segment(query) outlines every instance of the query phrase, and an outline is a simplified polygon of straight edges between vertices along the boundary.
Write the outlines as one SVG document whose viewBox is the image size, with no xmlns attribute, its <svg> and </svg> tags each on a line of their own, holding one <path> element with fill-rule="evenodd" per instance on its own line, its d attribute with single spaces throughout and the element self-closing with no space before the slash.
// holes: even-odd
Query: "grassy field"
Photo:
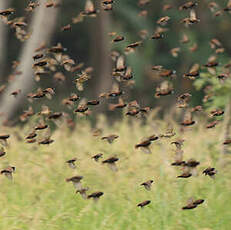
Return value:
<svg viewBox="0 0 231 230">
<path fill-rule="evenodd" d="M 72 133 L 64 128 L 57 130 L 51 137 L 56 141 L 48 146 L 40 146 L 36 144 L 28 144 L 23 141 L 18 140 L 20 135 L 23 139 L 30 129 L 26 126 L 21 129 L 1 130 L 12 134 L 7 149 L 7 155 L 0 159 L 1 169 L 11 164 L 17 168 L 12 182 L 2 175 L 0 179 L 0 230 L 70 230 L 74 229 L 85 230 L 148 230 L 152 229 L 165 230 L 231 230 L 231 155 L 224 156 L 222 167 L 220 161 L 219 146 L 218 142 L 221 129 L 219 125 L 214 129 L 206 130 L 203 125 L 198 124 L 186 130 L 183 135 L 185 142 L 183 147 L 185 159 L 195 158 L 201 162 L 198 168 L 198 176 L 185 179 L 176 178 L 182 171 L 169 165 L 174 159 L 174 146 L 169 143 L 180 136 L 179 126 L 175 127 L 177 135 L 170 139 L 162 139 L 155 142 L 151 145 L 152 154 L 146 154 L 134 147 L 143 137 L 167 130 L 160 121 L 149 121 L 147 126 L 137 121 L 129 125 L 127 120 L 121 121 L 110 127 L 102 118 L 97 124 L 104 130 L 103 135 L 118 134 L 119 138 L 111 145 L 97 137 L 93 137 L 90 125 L 84 121 L 78 124 L 76 130 Z M 84 200 L 80 195 L 75 193 L 75 189 L 71 183 L 67 183 L 65 179 L 75 175 L 83 175 L 83 185 L 90 188 L 89 193 L 102 190 L 104 194 L 98 202 L 91 200 Z M 91 156 L 100 152 L 104 153 L 104 158 L 115 155 L 119 157 L 117 172 L 113 172 L 107 166 L 92 160 Z M 205 199 L 204 203 L 192 210 L 180 210 L 191 196 L 197 199 Z M 210 166 L 215 167 L 219 172 L 214 180 L 201 174 L 203 170 Z M 147 191 L 139 184 L 153 178 L 154 184 L 151 191 Z M 65 161 L 77 156 L 77 169 L 69 169 Z M 145 200 L 151 200 L 151 204 L 141 209 L 135 205 Z"/>
</svg>

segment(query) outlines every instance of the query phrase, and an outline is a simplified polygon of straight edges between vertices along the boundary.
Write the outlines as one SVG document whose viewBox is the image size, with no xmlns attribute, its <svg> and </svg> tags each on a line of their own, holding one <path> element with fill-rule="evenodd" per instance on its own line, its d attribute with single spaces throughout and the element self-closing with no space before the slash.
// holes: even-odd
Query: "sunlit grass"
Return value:
<svg viewBox="0 0 231 230">
<path fill-rule="evenodd" d="M 73 133 L 62 127 L 51 136 L 56 141 L 49 146 L 39 146 L 35 144 L 27 144 L 16 139 L 15 131 L 23 138 L 28 132 L 28 126 L 21 129 L 8 130 L 12 134 L 7 149 L 7 155 L 0 159 L 1 169 L 10 164 L 16 167 L 13 181 L 10 181 L 2 175 L 0 179 L 0 194 L 1 212 L 0 229 L 19 230 L 41 230 L 45 229 L 54 230 L 78 229 L 85 230 L 98 229 L 123 230 L 146 229 L 183 230 L 187 229 L 220 230 L 230 229 L 231 204 L 230 199 L 231 192 L 230 155 L 225 156 L 225 166 L 220 164 L 219 143 L 219 134 L 221 130 L 221 126 L 211 130 L 207 130 L 201 125 L 197 124 L 194 128 L 190 128 L 182 134 L 179 127 L 174 124 L 177 135 L 171 139 L 161 139 L 152 144 L 152 155 L 146 154 L 133 147 L 144 137 L 163 132 L 167 129 L 163 122 L 148 120 L 148 125 L 137 121 L 130 123 L 126 120 L 121 121 L 110 126 L 102 119 L 96 124 L 104 130 L 103 135 L 118 134 L 119 138 L 111 145 L 97 137 L 93 137 L 90 125 L 85 121 L 79 122 Z M 199 176 L 186 179 L 177 179 L 176 177 L 182 171 L 169 165 L 174 159 L 174 146 L 169 143 L 177 137 L 184 137 L 185 141 L 183 148 L 185 159 L 194 158 L 202 163 L 198 166 Z M 79 194 L 75 194 L 75 189 L 71 183 L 67 183 L 64 179 L 76 175 L 84 176 L 83 185 L 90 188 L 90 192 L 101 191 L 105 193 L 97 203 L 91 200 L 83 200 Z M 104 153 L 104 158 L 115 155 L 119 157 L 118 172 L 113 172 L 107 166 L 92 160 L 91 156 L 100 152 Z M 205 199 L 204 203 L 195 209 L 182 211 L 181 208 L 191 196 L 197 199 Z M 213 166 L 219 171 L 215 180 L 204 176 L 200 173 L 208 166 Z M 77 156 L 77 170 L 69 169 L 65 161 Z M 154 184 L 151 191 L 147 191 L 139 184 L 150 179 L 154 179 Z M 135 206 L 140 202 L 151 199 L 151 204 L 141 209 Z"/>
</svg>

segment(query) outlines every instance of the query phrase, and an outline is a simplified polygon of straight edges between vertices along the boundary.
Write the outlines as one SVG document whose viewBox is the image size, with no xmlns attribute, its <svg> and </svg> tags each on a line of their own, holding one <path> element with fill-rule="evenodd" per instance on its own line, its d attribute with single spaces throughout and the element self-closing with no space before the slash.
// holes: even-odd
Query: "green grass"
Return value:
<svg viewBox="0 0 231 230">
<path fill-rule="evenodd" d="M 28 133 L 28 127 L 8 131 L 12 134 L 7 151 L 7 155 L 0 159 L 1 169 L 9 164 L 16 167 L 13 181 L 9 181 L 5 176 L 0 177 L 0 229 L 19 230 L 70 230 L 74 229 L 85 230 L 140 230 L 148 230 L 152 229 L 165 230 L 230 230 L 231 210 L 231 174 L 230 155 L 225 156 L 225 166 L 220 166 L 219 144 L 218 143 L 221 127 L 217 126 L 216 129 L 207 130 L 197 124 L 194 128 L 190 128 L 183 135 L 185 142 L 183 149 L 185 153 L 185 159 L 195 158 L 201 162 L 198 168 L 199 175 L 188 179 L 176 179 L 181 170 L 170 166 L 173 159 L 174 146 L 169 143 L 177 137 L 181 137 L 179 128 L 176 124 L 177 136 L 170 139 L 163 139 L 152 143 L 152 154 L 148 155 L 133 147 L 144 137 L 166 130 L 161 122 L 149 119 L 148 126 L 136 121 L 129 125 L 127 120 L 121 121 L 112 126 L 107 125 L 102 118 L 97 124 L 104 130 L 103 134 L 118 134 L 119 138 L 111 145 L 92 135 L 90 125 L 86 122 L 79 122 L 76 129 L 73 133 L 62 127 L 53 134 L 54 143 L 49 146 L 39 146 L 35 144 L 27 144 L 22 141 L 17 140 L 16 132 L 23 137 Z M 89 192 L 101 191 L 105 193 L 97 203 L 92 200 L 83 200 L 80 196 L 75 194 L 75 189 L 71 183 L 67 183 L 64 179 L 76 175 L 84 176 L 83 185 L 91 187 Z M 100 152 L 104 153 L 104 158 L 117 154 L 120 159 L 118 163 L 119 172 L 113 172 L 106 166 L 92 160 L 90 156 Z M 183 211 L 181 207 L 185 205 L 190 197 L 206 199 L 204 203 L 195 209 Z M 209 166 L 213 166 L 219 171 L 215 180 L 201 175 L 202 170 Z M 139 184 L 149 179 L 154 179 L 154 184 L 151 191 L 147 191 Z M 65 161 L 77 156 L 77 169 L 73 170 L 66 165 Z M 152 200 L 151 204 L 143 209 L 136 207 L 138 203 L 148 199 Z M 158 129 L 154 130 L 154 124 Z"/>
</svg>

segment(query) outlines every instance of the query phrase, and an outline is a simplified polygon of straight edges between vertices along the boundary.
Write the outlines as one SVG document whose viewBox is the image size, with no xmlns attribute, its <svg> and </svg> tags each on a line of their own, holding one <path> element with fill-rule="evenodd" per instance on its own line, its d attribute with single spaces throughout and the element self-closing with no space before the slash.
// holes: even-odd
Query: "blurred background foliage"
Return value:
<svg viewBox="0 0 231 230">
<path fill-rule="evenodd" d="M 106 78 L 111 78 L 110 74 L 100 79 L 102 68 L 99 67 L 102 62 L 100 53 L 103 45 L 111 50 L 115 50 L 123 52 L 126 45 L 143 39 L 139 35 L 140 30 L 147 30 L 148 34 L 142 45 L 133 53 L 127 55 L 126 59 L 127 65 L 132 67 L 134 71 L 134 76 L 136 83 L 130 93 L 130 99 L 139 98 L 139 103 L 153 107 L 161 104 L 164 108 L 168 108 L 174 99 L 170 100 L 165 98 L 157 99 L 154 98 L 155 88 L 160 81 L 159 77 L 155 75 L 151 69 L 151 65 L 162 65 L 167 69 L 171 69 L 176 70 L 177 77 L 174 81 L 174 86 L 178 96 L 181 92 L 189 92 L 193 95 L 192 100 L 192 106 L 197 105 L 202 103 L 203 91 L 195 92 L 193 81 L 183 78 L 182 75 L 189 70 L 192 65 L 196 63 L 203 65 L 213 53 L 209 41 L 214 38 L 218 39 L 222 44 L 225 49 L 224 53 L 218 55 L 218 60 L 220 64 L 228 62 L 231 49 L 229 34 L 231 27 L 230 14 L 226 13 L 220 17 L 215 17 L 210 10 L 208 4 L 212 1 L 206 0 L 200 1 L 196 11 L 201 23 L 186 27 L 179 21 L 188 16 L 189 11 L 179 11 L 178 7 L 186 1 L 173 0 L 159 1 L 151 1 L 148 5 L 143 7 L 148 12 L 147 16 L 140 16 L 139 14 L 142 8 L 138 6 L 138 1 L 132 0 L 116 0 L 113 4 L 113 11 L 101 12 L 101 17 L 91 18 L 86 18 L 83 22 L 76 24 L 72 24 L 72 30 L 65 32 L 59 31 L 62 26 L 66 25 L 84 9 L 85 1 L 68 0 L 70 1 L 62 1 L 60 9 L 55 31 L 52 37 L 51 45 L 56 45 L 59 41 L 66 48 L 68 55 L 78 63 L 84 62 L 86 66 L 93 66 L 94 70 L 93 78 L 88 83 L 88 88 L 85 97 L 96 97 L 100 90 L 100 81 L 106 81 Z M 66 80 L 62 87 L 58 83 L 54 83 L 51 76 L 48 77 L 39 83 L 43 87 L 48 87 L 52 84 L 56 84 L 56 98 L 49 104 L 56 110 L 60 109 L 61 104 L 60 100 L 65 97 L 76 91 L 73 81 L 74 74 L 65 72 Z M 1 77 L 1 84 L 5 83 L 12 72 L 11 66 L 13 61 L 18 59 L 19 51 L 24 44 L 15 38 L 13 31 L 8 28 L 7 51 L 5 55 L 7 62 Z M 169 30 L 164 34 L 164 39 L 156 40 L 149 39 L 157 28 L 156 20 L 167 15 L 171 18 L 169 22 L 165 27 Z M 17 16 L 26 14 L 24 10 L 29 0 L 11 1 L 10 6 L 17 9 Z M 107 34 L 112 31 L 116 32 L 120 35 L 125 36 L 125 41 L 118 43 L 111 43 L 111 37 Z M 206 84 L 211 83 L 206 80 L 200 81 L 196 83 L 197 89 L 202 89 Z M 171 55 L 170 50 L 177 47 L 181 49 L 177 58 Z M 180 42 L 184 32 L 190 40 L 186 45 Z M 173 8 L 163 12 L 163 5 L 170 4 Z M 219 1 L 218 3 L 221 8 L 225 8 L 227 1 Z M 107 21 L 105 28 L 100 29 L 100 22 Z M 101 6 L 101 1 L 93 1 L 98 8 Z M 197 49 L 192 52 L 190 49 L 197 44 Z M 223 91 L 223 87 L 218 89 L 214 89 Z"/>
</svg>

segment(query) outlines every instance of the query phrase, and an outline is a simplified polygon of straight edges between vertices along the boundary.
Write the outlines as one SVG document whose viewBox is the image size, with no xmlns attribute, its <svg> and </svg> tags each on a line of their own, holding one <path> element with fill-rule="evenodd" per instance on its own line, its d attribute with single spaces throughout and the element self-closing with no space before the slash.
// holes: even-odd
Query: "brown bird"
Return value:
<svg viewBox="0 0 231 230">
<path fill-rule="evenodd" d="M 76 167 L 75 163 L 77 159 L 78 158 L 74 158 L 72 159 L 66 161 L 66 162 L 70 168 L 75 169 Z"/>
<path fill-rule="evenodd" d="M 150 0 L 139 0 L 138 5 L 139 7 L 143 7 L 150 3 Z"/>
<path fill-rule="evenodd" d="M 142 207 L 146 206 L 152 202 L 150 200 L 146 200 L 142 202 L 137 205 L 139 207 L 144 208 Z"/>
<path fill-rule="evenodd" d="M 101 153 L 99 153 L 95 155 L 91 158 L 93 159 L 97 162 L 101 157 L 102 159 L 103 154 Z"/>
<path fill-rule="evenodd" d="M 201 163 L 193 159 L 191 159 L 187 161 L 183 163 L 182 162 L 183 168 L 183 173 L 180 175 L 176 177 L 181 178 L 188 178 L 192 176 L 192 175 L 196 176 L 197 174 L 197 172 L 196 167 Z"/>
<path fill-rule="evenodd" d="M 224 111 L 220 109 L 215 109 L 214 111 L 213 109 L 210 113 L 210 114 L 212 117 L 219 116 L 223 115 L 224 113 Z"/>
<path fill-rule="evenodd" d="M 126 74 L 122 75 L 122 80 L 127 81 L 131 80 L 133 77 L 132 69 L 129 65 L 126 69 L 125 73 Z"/>
<path fill-rule="evenodd" d="M 175 161 L 172 163 L 170 164 L 173 166 L 185 166 L 185 162 L 186 163 L 183 159 L 183 153 L 184 153 L 182 149 L 181 150 L 181 146 L 180 144 L 178 148 L 176 148 L 175 153 Z"/>
<path fill-rule="evenodd" d="M 185 167 L 184 171 L 185 169 L 185 172 L 190 172 L 193 176 L 197 176 L 198 175 L 197 168 L 197 166 L 201 163 L 193 159 L 188 159 L 190 160 L 186 161 L 184 167 Z"/>
<path fill-rule="evenodd" d="M 217 173 L 217 170 L 214 168 L 209 167 L 205 169 L 202 173 L 206 175 L 205 176 L 207 175 L 211 177 L 212 178 L 214 178 Z"/>
<path fill-rule="evenodd" d="M 0 150 L 0 157 L 4 157 L 2 156 L 6 155 L 6 153 L 3 147 L 1 147 Z"/>
<path fill-rule="evenodd" d="M 203 110 L 202 106 L 199 105 L 194 107 L 191 109 L 191 112 L 199 112 L 203 111 Z"/>
<path fill-rule="evenodd" d="M 16 97 L 21 93 L 21 89 L 11 92 L 10 96 L 11 95 L 15 97 Z"/>
<path fill-rule="evenodd" d="M 114 72 L 122 72 L 126 70 L 126 68 L 125 59 L 123 55 L 118 54 L 116 60 L 116 65 L 114 69 Z M 114 87 L 116 86 L 117 89 L 118 87 L 116 84 Z"/>
<path fill-rule="evenodd" d="M 191 173 L 192 169 L 191 168 L 187 166 L 187 162 L 184 162 L 183 160 L 182 167 L 183 165 L 182 171 L 183 169 L 183 173 L 180 175 L 176 177 L 179 178 L 188 178 L 192 176 L 192 171 Z"/>
<path fill-rule="evenodd" d="M 59 119 L 59 118 L 63 116 L 63 113 L 61 112 L 53 112 L 55 113 L 51 113 L 48 117 L 48 119 L 53 120 Z"/>
<path fill-rule="evenodd" d="M 83 178 L 83 176 L 74 176 L 70 178 L 67 178 L 66 181 L 68 182 L 72 182 L 74 186 L 77 190 L 81 190 L 82 188 L 81 181 Z"/>
<path fill-rule="evenodd" d="M 145 140 L 141 142 L 140 143 L 135 145 L 136 150 L 137 149 L 140 148 L 144 151 L 143 152 L 150 154 L 151 152 L 150 148 L 148 147 L 151 145 L 151 141 L 148 139 L 146 140 Z"/>
<path fill-rule="evenodd" d="M 46 138 L 38 142 L 38 144 L 47 145 L 48 145 L 54 142 L 55 141 L 49 138 L 51 137 L 46 137 Z"/>
<path fill-rule="evenodd" d="M 149 136 L 148 138 L 151 142 L 159 139 L 159 136 L 158 136 L 154 134 L 154 135 Z"/>
<path fill-rule="evenodd" d="M 183 144 L 185 140 L 183 139 L 178 139 L 178 140 L 171 142 L 171 144 L 175 144 L 175 145 L 177 149 L 181 149 Z"/>
<path fill-rule="evenodd" d="M 160 96 L 165 96 L 170 95 L 174 93 L 174 90 L 171 83 L 167 81 L 163 81 L 156 89 L 155 97 L 158 98 L 162 97 Z"/>
<path fill-rule="evenodd" d="M 37 54 L 33 56 L 33 60 L 35 61 L 39 59 L 44 57 L 44 54 L 42 53 L 38 53 L 40 54 Z"/>
<path fill-rule="evenodd" d="M 186 206 L 182 207 L 182 210 L 193 209 L 197 207 L 197 205 L 192 203 L 188 204 Z"/>
<path fill-rule="evenodd" d="M 136 100 L 134 101 L 132 101 L 128 103 L 128 112 L 126 112 L 126 115 L 133 116 L 135 116 L 139 114 L 140 112 L 140 107 Z"/>
<path fill-rule="evenodd" d="M 228 12 L 230 12 L 231 10 L 231 1 L 229 0 L 226 6 L 223 10 L 223 11 Z"/>
<path fill-rule="evenodd" d="M 188 93 L 183 93 L 185 94 L 181 94 L 181 95 L 177 97 L 177 107 L 180 108 L 184 108 L 188 106 L 188 104 L 189 100 L 192 95 Z"/>
<path fill-rule="evenodd" d="M 34 137 L 33 139 L 29 139 L 25 142 L 31 144 L 36 142 L 36 139 Z"/>
<path fill-rule="evenodd" d="M 186 28 L 187 27 L 190 25 L 195 24 L 200 22 L 200 19 L 197 18 L 196 13 L 193 9 L 191 10 L 190 11 L 190 16 L 181 20 L 181 22 L 185 24 Z"/>
<path fill-rule="evenodd" d="M 160 17 L 162 18 L 158 19 L 157 24 L 159 24 L 163 26 L 167 24 L 170 19 L 170 17 L 168 16 L 163 16 L 165 17 Z"/>
<path fill-rule="evenodd" d="M 216 61 L 211 61 L 207 62 L 204 66 L 209 68 L 214 67 L 216 67 L 220 64 Z"/>
<path fill-rule="evenodd" d="M 159 76 L 162 77 L 175 77 L 176 71 L 174 70 L 161 69 L 159 73 Z"/>
<path fill-rule="evenodd" d="M 87 0 L 85 6 L 85 10 L 81 13 L 85 16 L 96 17 L 97 11 L 95 8 L 95 7 L 92 1 L 91 0 Z"/>
<path fill-rule="evenodd" d="M 167 4 L 163 5 L 163 9 L 162 7 L 163 11 L 165 11 L 169 10 L 173 8 L 173 6 L 169 4 Z"/>
<path fill-rule="evenodd" d="M 182 207 L 182 210 L 194 209 L 195 208 L 199 205 L 203 203 L 204 201 L 204 199 L 201 199 L 195 200 L 192 198 L 191 197 L 188 201 L 186 206 Z"/>
<path fill-rule="evenodd" d="M 198 5 L 199 4 L 195 1 L 189 1 L 185 3 L 179 7 L 179 10 L 184 10 L 191 9 Z"/>
<path fill-rule="evenodd" d="M 87 199 L 87 193 L 86 192 L 90 189 L 87 187 L 85 188 L 83 188 L 76 190 L 76 194 L 79 193 L 82 197 L 83 199 Z"/>
<path fill-rule="evenodd" d="M 176 134 L 173 128 L 171 126 L 169 127 L 168 127 L 165 133 L 160 135 L 160 138 L 170 138 L 176 135 Z"/>
<path fill-rule="evenodd" d="M 176 177 L 178 178 L 188 178 L 192 176 L 192 173 L 188 172 L 185 172 L 180 175 Z"/>
<path fill-rule="evenodd" d="M 127 107 L 125 106 L 128 104 L 124 103 L 124 102 L 122 98 L 119 98 L 118 103 L 116 104 L 109 104 L 109 109 L 110 111 L 114 111 L 115 109 Z"/>
<path fill-rule="evenodd" d="M 62 47 L 61 43 L 58 43 L 57 45 L 50 48 L 48 50 L 49 53 L 61 53 L 67 50 L 65 49 L 67 48 Z"/>
<path fill-rule="evenodd" d="M 189 72 L 188 72 L 184 74 L 183 73 L 183 77 L 191 80 L 195 80 L 197 76 L 198 78 L 200 75 L 199 68 L 200 70 L 200 65 L 196 63 L 197 64 L 195 64 L 190 68 Z"/>
<path fill-rule="evenodd" d="M 223 143 L 224 145 L 228 145 L 231 144 L 231 139 L 226 139 Z"/>
<path fill-rule="evenodd" d="M 33 68 L 38 67 L 43 67 L 47 65 L 48 64 L 48 60 L 47 59 L 43 59 L 33 64 Z"/>
<path fill-rule="evenodd" d="M 185 165 L 185 166 L 193 168 L 198 166 L 198 165 L 201 163 L 193 159 L 191 159 L 187 161 Z"/>
<path fill-rule="evenodd" d="M 158 40 L 159 39 L 163 39 L 164 37 L 164 35 L 162 33 L 156 32 L 151 36 L 151 39 Z"/>
<path fill-rule="evenodd" d="M 190 41 L 188 36 L 184 33 L 183 32 L 182 39 L 181 38 L 180 43 L 185 44 L 186 44 Z"/>
<path fill-rule="evenodd" d="M 0 11 L 0 15 L 6 17 L 10 15 L 15 13 L 15 9 L 11 8 L 7 8 L 9 9 L 2 10 Z"/>
<path fill-rule="evenodd" d="M 193 119 L 192 121 L 192 115 L 191 111 L 186 111 L 186 113 L 185 113 L 183 121 L 180 123 L 182 126 L 191 126 L 195 124 L 196 123 Z"/>
<path fill-rule="evenodd" d="M 93 105 L 93 106 L 101 104 L 100 103 L 100 101 L 98 100 L 89 100 L 88 102 L 87 100 L 87 105 Z"/>
<path fill-rule="evenodd" d="M 141 45 L 142 43 L 142 41 L 137 41 L 139 42 L 130 43 L 132 44 L 127 45 L 127 48 L 132 48 L 133 49 Z"/>
<path fill-rule="evenodd" d="M 10 137 L 11 136 L 7 134 L 5 135 L 0 135 L 0 142 L 2 145 L 7 146 L 8 142 L 7 144 L 7 141 Z"/>
<path fill-rule="evenodd" d="M 176 161 L 170 164 L 173 166 L 184 166 L 186 162 L 184 161 Z"/>
<path fill-rule="evenodd" d="M 8 134 L 4 135 L 0 135 L 0 140 L 7 140 L 10 136 L 11 135 L 6 135 Z"/>
<path fill-rule="evenodd" d="M 113 0 L 103 0 L 102 3 L 103 4 L 108 5 L 106 4 L 111 4 L 115 1 Z"/>
<path fill-rule="evenodd" d="M 111 135 L 102 137 L 101 139 L 103 140 L 107 140 L 109 144 L 112 144 L 114 141 L 116 139 L 120 136 L 113 134 Z"/>
<path fill-rule="evenodd" d="M 61 31 L 70 31 L 72 27 L 70 26 L 72 25 L 68 24 L 66 25 L 62 27 L 61 26 Z"/>
<path fill-rule="evenodd" d="M 48 128 L 48 125 L 43 123 L 38 124 L 36 127 L 35 125 L 35 130 L 43 130 Z"/>
<path fill-rule="evenodd" d="M 119 36 L 119 35 L 115 37 L 112 41 L 112 42 L 116 42 L 114 43 L 119 42 L 124 40 L 124 37 L 123 36 Z"/>
<path fill-rule="evenodd" d="M 34 131 L 30 133 L 26 136 L 27 141 L 28 139 L 32 139 L 36 137 L 37 135 L 35 131 Z"/>
<path fill-rule="evenodd" d="M 9 166 L 9 167 L 3 170 L 1 170 L 1 174 L 5 175 L 8 179 L 12 180 L 13 178 L 12 174 L 15 172 L 15 167 L 13 166 Z"/>
<path fill-rule="evenodd" d="M 147 181 L 142 183 L 141 186 L 144 186 L 146 190 L 150 191 L 151 190 L 151 186 L 154 181 L 153 180 L 149 180 Z"/>
<path fill-rule="evenodd" d="M 116 157 L 111 157 L 101 162 L 104 164 L 108 164 L 109 168 L 114 171 L 118 171 L 115 161 L 116 162 L 120 159 Z"/>
<path fill-rule="evenodd" d="M 209 129 L 214 128 L 218 123 L 217 119 L 216 121 L 211 122 L 205 126 L 207 127 L 205 128 Z"/>
<path fill-rule="evenodd" d="M 80 104 L 75 111 L 77 113 L 86 113 L 84 112 L 88 111 L 89 107 L 88 109 L 87 105 L 83 104 Z"/>
<path fill-rule="evenodd" d="M 92 198 L 95 200 L 93 201 L 98 201 L 99 199 L 104 193 L 99 191 L 100 192 L 95 192 L 87 196 L 88 199 Z"/>
</svg>

